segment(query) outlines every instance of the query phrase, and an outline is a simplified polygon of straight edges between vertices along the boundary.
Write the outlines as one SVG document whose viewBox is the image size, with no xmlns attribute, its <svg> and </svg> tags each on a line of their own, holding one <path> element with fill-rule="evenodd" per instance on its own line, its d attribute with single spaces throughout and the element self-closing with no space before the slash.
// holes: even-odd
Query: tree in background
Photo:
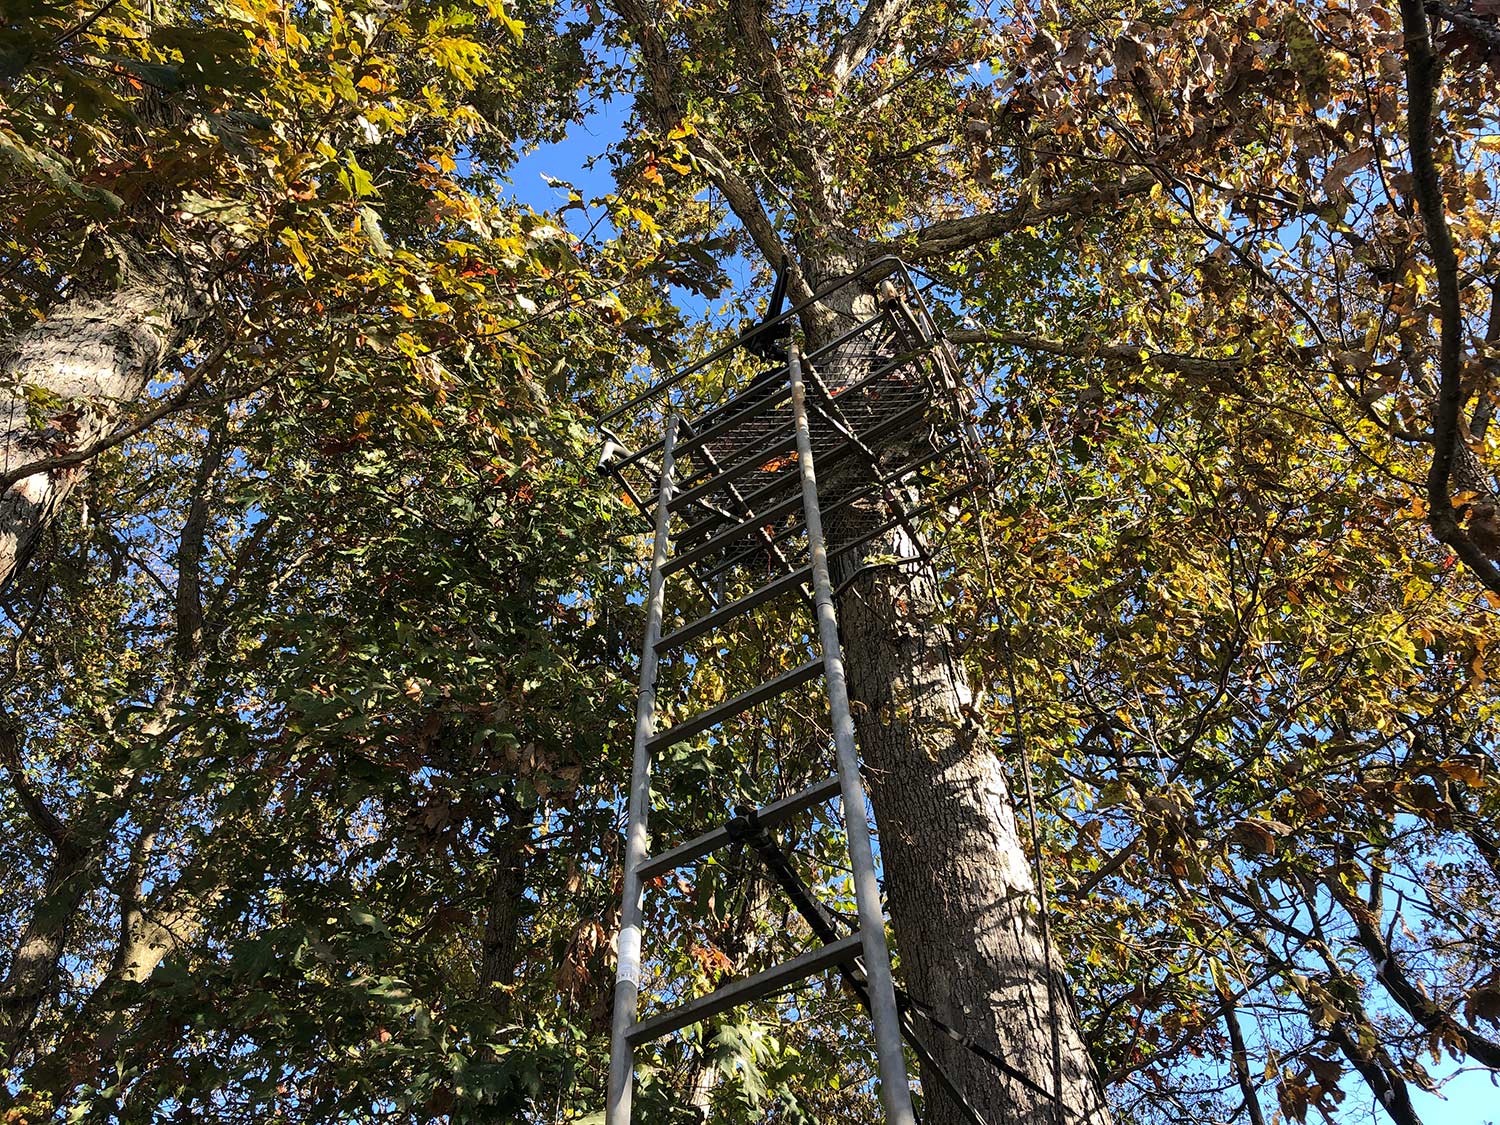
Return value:
<svg viewBox="0 0 1500 1125">
<path fill-rule="evenodd" d="M 609 836 L 607 725 L 619 704 L 619 565 L 571 399 L 614 370 L 625 292 L 641 325 L 662 308 L 641 285 L 673 232 L 584 245 L 552 221 L 504 199 L 500 177 L 524 138 L 553 137 L 575 109 L 577 36 L 525 36 L 523 16 L 550 29 L 552 12 L 490 5 L 106 5 L 9 5 L 1 45 L 7 423 L 3 570 L 8 622 L 0 764 L 6 772 L 0 1026 L 10 1118 L 346 1118 L 399 1108 L 416 1118 L 482 1105 L 502 1117 L 571 1063 L 566 1012 L 604 956 L 601 920 L 564 888 L 588 877 L 592 842 Z M 564 950 L 579 983 L 560 994 L 548 972 L 517 1005 L 518 967 Z M 547 841 L 586 840 L 571 865 L 538 850 Z M 647 215 L 650 204 L 622 192 L 610 205 Z M 529 1007 L 559 1012 L 543 1025 L 516 1022 Z"/>
</svg>

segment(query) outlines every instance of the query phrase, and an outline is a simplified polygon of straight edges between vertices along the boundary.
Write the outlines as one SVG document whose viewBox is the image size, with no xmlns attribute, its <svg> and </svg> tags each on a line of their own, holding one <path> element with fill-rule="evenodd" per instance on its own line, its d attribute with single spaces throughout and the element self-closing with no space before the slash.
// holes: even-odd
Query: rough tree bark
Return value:
<svg viewBox="0 0 1500 1125">
<path fill-rule="evenodd" d="M 1002 761 L 976 716 L 954 637 L 941 619 L 937 579 L 906 532 L 898 529 L 834 558 L 841 635 L 859 742 L 880 837 L 886 892 L 905 988 L 949 1025 L 1006 1060 L 1033 1083 L 1031 1090 L 929 1026 L 925 1038 L 940 1064 L 990 1125 L 1100 1125 L 1111 1120 L 1055 951 L 1049 951 L 1041 929 L 1036 888 L 1026 847 L 1019 833 Z M 830 548 L 858 540 L 890 517 L 880 500 L 845 507 L 829 521 Z M 972 1125 L 969 1119 L 933 1075 L 924 1075 L 928 1125 Z M 840 246 L 826 257 L 817 250 L 803 256 L 803 271 L 821 285 L 847 274 L 859 256 Z M 835 310 L 846 324 L 874 313 L 872 296 L 850 291 Z M 820 326 L 807 325 L 810 346 L 818 345 Z M 1054 1093 L 1046 1099 L 1034 1087 Z"/>
<path fill-rule="evenodd" d="M 109 435 L 122 411 L 141 397 L 162 365 L 186 340 L 209 311 L 208 270 L 199 263 L 167 250 L 142 251 L 125 247 L 116 257 L 110 282 L 80 282 L 79 291 L 52 309 L 46 318 L 0 344 L 0 472 L 8 477 L 26 466 L 88 449 Z M 28 475 L 12 483 L 0 497 L 0 592 L 7 588 L 20 568 L 24 567 L 75 487 L 86 476 L 86 461 Z"/>
<path fill-rule="evenodd" d="M 1055 1105 L 944 1036 L 930 1031 L 926 1038 L 940 1062 L 991 1125 L 1104 1122 L 1110 1119 L 1060 971 L 1061 958 L 1048 956 L 1039 924 L 1034 882 L 1000 758 L 969 710 L 972 700 L 949 629 L 935 618 L 940 607 L 932 575 L 918 564 L 859 571 L 865 561 L 852 552 L 839 558 L 834 582 L 847 585 L 838 605 L 856 724 L 880 837 L 888 900 L 905 987 L 950 1025 L 1001 1056 L 1040 1087 L 1058 1092 Z M 926 1082 L 929 1125 L 968 1125 L 968 1120 L 930 1075 Z M 900 536 L 866 551 L 915 559 L 910 542 Z M 856 535 L 859 522 L 881 518 L 868 509 L 839 520 L 834 536 Z"/>
<path fill-rule="evenodd" d="M 72 924 L 91 886 L 97 855 L 70 842 L 57 846 L 45 878 L 45 886 L 16 943 L 8 971 L 0 986 L 0 1056 L 7 1065 L 13 1064 L 42 1005 L 51 990 Z"/>
<path fill-rule="evenodd" d="M 485 922 L 478 977 L 480 985 L 493 1005 L 498 1023 L 507 1023 L 512 1016 L 512 987 L 515 983 L 519 960 L 521 924 L 530 909 L 525 893 L 528 885 L 524 847 L 531 826 L 529 821 L 521 826 L 509 826 L 497 841 L 495 852 L 498 861 L 488 889 Z"/>
</svg>

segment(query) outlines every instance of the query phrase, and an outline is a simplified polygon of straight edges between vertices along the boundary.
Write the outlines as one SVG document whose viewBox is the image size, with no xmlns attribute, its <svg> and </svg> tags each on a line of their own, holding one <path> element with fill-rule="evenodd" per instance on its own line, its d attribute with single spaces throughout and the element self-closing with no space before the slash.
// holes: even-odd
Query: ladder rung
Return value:
<svg viewBox="0 0 1500 1125">
<path fill-rule="evenodd" d="M 811 575 L 811 567 L 804 567 L 767 583 L 739 600 L 731 602 L 679 628 L 662 638 L 656 646 L 659 654 L 681 646 L 727 621 L 760 605 L 797 586 Z"/>
<path fill-rule="evenodd" d="M 789 961 L 749 977 L 734 981 L 709 994 L 632 1025 L 627 1034 L 628 1041 L 635 1046 L 773 993 L 825 969 L 851 961 L 861 953 L 861 936 L 855 932 L 835 942 L 809 951 Z"/>
<path fill-rule="evenodd" d="M 687 864 L 728 844 L 731 838 L 727 826 L 722 826 L 701 835 L 657 856 L 645 859 L 636 870 L 643 882 Z M 839 778 L 835 775 L 814 784 L 788 797 L 759 809 L 756 814 L 760 825 L 770 828 L 785 822 L 804 810 L 838 795 L 840 788 Z"/>
<path fill-rule="evenodd" d="M 647 747 L 654 750 L 680 742 L 714 726 L 758 703 L 762 702 L 813 679 L 823 672 L 823 659 L 819 656 L 798 667 L 773 678 L 694 717 L 658 733 L 648 740 Z"/>
</svg>

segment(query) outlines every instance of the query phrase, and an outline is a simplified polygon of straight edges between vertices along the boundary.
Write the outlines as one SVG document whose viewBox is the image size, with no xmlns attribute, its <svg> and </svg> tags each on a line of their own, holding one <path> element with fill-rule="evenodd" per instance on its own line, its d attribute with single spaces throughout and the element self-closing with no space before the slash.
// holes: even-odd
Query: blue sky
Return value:
<svg viewBox="0 0 1500 1125">
<path fill-rule="evenodd" d="M 568 190 L 548 184 L 547 178 L 569 182 L 588 201 L 613 191 L 615 187 L 608 162 L 600 159 L 590 168 L 586 162 L 623 137 L 632 102 L 628 96 L 618 96 L 609 102 L 595 98 L 583 123 L 572 125 L 564 141 L 542 146 L 520 158 L 510 172 L 515 198 L 539 212 L 559 207 L 568 201 Z M 723 320 L 722 302 L 712 303 L 693 293 L 674 289 L 672 299 L 685 313 Z M 753 265 L 738 255 L 724 260 L 722 265 L 736 287 L 742 290 L 752 286 Z M 581 236 L 600 216 L 600 208 L 584 212 L 573 210 L 562 217 L 568 228 Z M 612 231 L 606 219 L 595 232 L 595 237 L 608 237 Z"/>
<path fill-rule="evenodd" d="M 1489 1073 L 1482 1068 L 1473 1068 L 1457 1074 L 1444 1086 L 1442 1099 L 1413 1088 L 1413 1103 L 1417 1111 L 1429 1125 L 1494 1125 L 1500 1121 L 1500 1088 L 1495 1085 Z M 1340 1121 L 1388 1120 L 1383 1115 L 1374 1113 L 1372 1106 L 1364 1105 L 1357 1112 L 1347 1108 Z M 1435 1075 L 1453 1074 L 1452 1063 L 1447 1066 L 1428 1066 Z"/>
</svg>

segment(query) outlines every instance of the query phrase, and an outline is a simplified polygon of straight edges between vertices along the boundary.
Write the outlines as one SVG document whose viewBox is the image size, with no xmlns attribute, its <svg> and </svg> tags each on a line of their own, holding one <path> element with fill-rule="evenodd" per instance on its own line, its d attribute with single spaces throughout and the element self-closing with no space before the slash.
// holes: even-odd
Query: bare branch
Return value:
<svg viewBox="0 0 1500 1125">
<path fill-rule="evenodd" d="M 71 850 L 72 845 L 67 827 L 58 816 L 49 809 L 27 780 L 19 757 L 18 738 L 15 730 L 0 726 L 0 756 L 20 804 L 37 829 L 50 841 L 60 854 Z"/>
<path fill-rule="evenodd" d="M 1221 1009 L 1231 1046 L 1232 1067 L 1244 1099 L 1244 1105 L 1252 1125 L 1266 1125 L 1256 1089 L 1252 1080 L 1248 1052 L 1237 1013 L 1235 997 L 1227 987 L 1220 985 Z"/>
<path fill-rule="evenodd" d="M 1337 875 L 1325 875 L 1323 881 L 1332 895 L 1354 922 L 1359 941 L 1376 965 L 1376 976 L 1388 993 L 1417 1023 L 1430 1032 L 1441 1032 L 1461 1042 L 1466 1053 L 1487 1067 L 1500 1070 L 1500 1043 L 1487 1038 L 1461 1023 L 1451 1014 L 1429 998 L 1408 978 L 1402 965 L 1381 934 L 1374 910 L 1349 894 Z"/>
<path fill-rule="evenodd" d="M 177 577 L 175 596 L 176 628 L 174 655 L 179 670 L 186 668 L 199 653 L 203 635 L 202 622 L 201 567 L 210 512 L 209 493 L 214 478 L 226 461 L 225 436 L 227 421 L 221 417 L 211 428 L 194 483 L 188 511 L 179 539 L 176 561 Z"/>
</svg>

